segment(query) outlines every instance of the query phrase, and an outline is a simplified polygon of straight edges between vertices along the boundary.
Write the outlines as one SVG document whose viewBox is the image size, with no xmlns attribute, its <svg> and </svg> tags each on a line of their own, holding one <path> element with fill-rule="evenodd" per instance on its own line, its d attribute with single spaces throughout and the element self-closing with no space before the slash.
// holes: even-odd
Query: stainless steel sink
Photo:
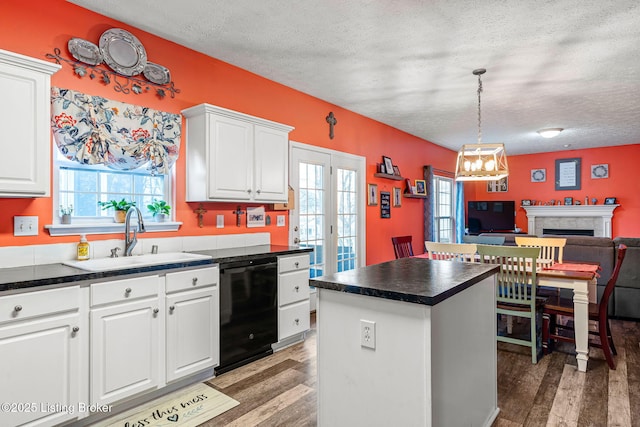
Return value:
<svg viewBox="0 0 640 427">
<path fill-rule="evenodd" d="M 212 259 L 212 256 L 180 252 L 167 252 L 169 253 L 149 254 L 125 257 L 107 258 L 100 258 L 81 261 L 76 260 L 72 261 L 63 262 L 63 264 L 73 267 L 88 271 L 96 272 L 148 266 L 155 265 L 176 263 Z"/>
</svg>

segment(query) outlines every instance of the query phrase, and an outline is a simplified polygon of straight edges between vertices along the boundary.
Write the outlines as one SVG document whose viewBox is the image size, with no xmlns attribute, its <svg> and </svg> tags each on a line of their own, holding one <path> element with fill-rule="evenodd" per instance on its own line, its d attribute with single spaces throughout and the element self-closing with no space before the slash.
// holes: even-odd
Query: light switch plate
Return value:
<svg viewBox="0 0 640 427">
<path fill-rule="evenodd" d="M 224 215 L 217 215 L 216 219 L 217 219 L 216 227 L 219 228 L 224 228 Z"/>
<path fill-rule="evenodd" d="M 277 215 L 277 225 L 278 227 L 282 227 L 285 226 L 285 216 L 283 215 Z"/>
<path fill-rule="evenodd" d="M 38 216 L 14 216 L 14 236 L 38 236 Z"/>
</svg>

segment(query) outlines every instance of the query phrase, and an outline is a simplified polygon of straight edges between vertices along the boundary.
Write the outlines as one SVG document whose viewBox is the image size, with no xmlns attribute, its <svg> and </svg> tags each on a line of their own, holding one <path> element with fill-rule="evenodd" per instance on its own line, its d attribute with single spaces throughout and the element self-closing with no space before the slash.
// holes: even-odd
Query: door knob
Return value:
<svg viewBox="0 0 640 427">
<path fill-rule="evenodd" d="M 300 239 L 297 237 L 295 237 L 294 240 L 294 244 L 296 244 L 300 242 Z"/>
</svg>

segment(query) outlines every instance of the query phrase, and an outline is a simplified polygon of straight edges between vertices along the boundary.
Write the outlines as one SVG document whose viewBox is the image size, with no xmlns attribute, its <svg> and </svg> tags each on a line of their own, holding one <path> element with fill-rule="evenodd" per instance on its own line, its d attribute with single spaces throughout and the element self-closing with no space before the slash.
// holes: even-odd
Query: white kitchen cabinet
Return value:
<svg viewBox="0 0 640 427">
<path fill-rule="evenodd" d="M 233 201 L 279 203 L 286 203 L 288 199 L 288 135 L 292 127 L 208 104 L 203 104 L 181 111 L 187 119 L 186 166 L 187 179 L 186 201 Z"/>
<path fill-rule="evenodd" d="M 168 273 L 166 277 L 166 375 L 167 383 L 174 381 L 207 368 L 212 368 L 219 365 L 219 270 L 217 266 L 209 268 Z"/>
<path fill-rule="evenodd" d="M 152 390 L 162 385 L 160 377 L 160 355 L 164 350 L 164 300 L 160 297 L 161 283 L 158 275 L 148 276 L 91 284 L 91 308 L 90 312 L 91 332 L 90 371 L 90 399 L 92 404 L 108 404 L 141 392 Z"/>
<path fill-rule="evenodd" d="M 310 328 L 309 274 L 309 266 L 310 262 L 309 253 L 278 257 L 278 343 L 273 345 L 275 350 L 280 349 L 291 344 L 302 340 L 306 331 Z"/>
<path fill-rule="evenodd" d="M 0 115 L 0 127 L 3 133 L 0 139 L 0 150 L 4 155 L 0 157 L 0 197 L 49 197 L 50 191 L 51 139 L 50 120 L 50 77 L 62 67 L 59 65 L 0 49 L 0 91 L 2 95 L 3 111 Z"/>
<path fill-rule="evenodd" d="M 80 316 L 81 296 L 79 285 L 59 289 L 30 292 L 0 297 L 0 377 L 2 384 L 0 388 L 0 402 L 10 405 L 0 413 L 0 425 L 13 426 L 29 423 L 33 426 L 53 426 L 83 415 L 78 412 L 78 404 L 87 402 L 81 393 L 87 389 L 82 386 L 85 375 L 87 353 L 86 349 L 88 332 L 86 316 Z"/>
</svg>

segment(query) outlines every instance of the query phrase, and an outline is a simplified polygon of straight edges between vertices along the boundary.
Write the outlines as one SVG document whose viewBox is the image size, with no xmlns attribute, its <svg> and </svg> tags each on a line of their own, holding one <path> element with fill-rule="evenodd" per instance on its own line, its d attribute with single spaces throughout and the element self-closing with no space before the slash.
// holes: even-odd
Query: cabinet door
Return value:
<svg viewBox="0 0 640 427">
<path fill-rule="evenodd" d="M 210 140 L 208 174 L 208 199 L 245 200 L 250 200 L 252 193 L 253 137 L 253 125 L 247 122 L 226 117 L 212 115 L 208 117 L 209 122 Z"/>
<path fill-rule="evenodd" d="M 50 114 L 50 77 L 60 66 L 9 52 L 0 50 L 0 89 L 5 107 L 0 115 L 0 124 L 3 134 L 0 140 L 0 152 L 5 153 L 0 158 L 0 196 L 13 197 L 41 197 L 49 195 L 51 139 L 51 131 L 49 126 Z"/>
<path fill-rule="evenodd" d="M 180 292 L 166 297 L 166 303 L 167 314 L 166 321 L 166 344 L 167 348 L 166 355 L 167 370 L 166 375 L 167 383 L 188 375 L 219 364 L 219 296 L 217 287 L 209 287 L 197 290 Z"/>
<path fill-rule="evenodd" d="M 159 354 L 162 349 L 160 343 L 160 334 L 163 330 L 163 312 L 159 310 L 159 302 L 158 297 L 107 306 L 91 310 L 90 318 L 91 324 L 91 354 L 90 358 L 91 382 L 90 391 L 92 404 L 108 404 L 140 392 L 156 388 L 159 383 Z"/>
<path fill-rule="evenodd" d="M 263 126 L 255 126 L 255 136 L 254 149 L 255 154 L 254 163 L 255 168 L 254 179 L 254 199 L 257 201 L 274 202 L 281 202 L 286 203 L 288 200 L 288 133 Z"/>
<path fill-rule="evenodd" d="M 1 411 L 0 416 L 0 424 L 4 426 L 13 426 L 28 423 L 35 426 L 52 426 L 77 417 L 81 378 L 87 380 L 81 369 L 85 364 L 81 362 L 82 349 L 80 337 L 88 332 L 80 324 L 80 316 L 77 311 L 64 315 L 45 316 L 31 321 L 8 323 L 0 327 L 0 377 L 2 385 L 0 387 L 0 402 L 14 404 L 16 411 Z M 60 407 L 72 407 L 71 413 L 59 412 L 51 404 Z"/>
</svg>

